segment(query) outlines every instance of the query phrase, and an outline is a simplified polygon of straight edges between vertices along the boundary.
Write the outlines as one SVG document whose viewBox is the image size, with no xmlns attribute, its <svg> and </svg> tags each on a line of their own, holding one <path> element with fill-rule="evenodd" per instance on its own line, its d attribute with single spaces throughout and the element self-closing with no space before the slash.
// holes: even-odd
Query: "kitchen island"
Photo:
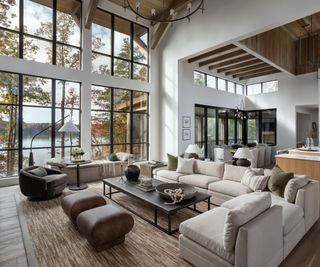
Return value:
<svg viewBox="0 0 320 267">
<path fill-rule="evenodd" d="M 281 154 L 275 156 L 276 160 L 276 164 L 282 169 L 287 172 L 293 172 L 296 174 L 304 175 L 308 175 L 312 179 L 320 181 L 320 151 L 304 151 L 296 149 L 292 149 L 294 150 L 289 150 L 289 154 Z"/>
</svg>

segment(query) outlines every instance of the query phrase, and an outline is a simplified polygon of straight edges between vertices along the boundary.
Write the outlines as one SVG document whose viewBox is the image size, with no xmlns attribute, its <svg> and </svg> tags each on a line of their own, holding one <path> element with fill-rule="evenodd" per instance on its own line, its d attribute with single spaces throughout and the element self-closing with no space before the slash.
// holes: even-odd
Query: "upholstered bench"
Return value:
<svg viewBox="0 0 320 267">
<path fill-rule="evenodd" d="M 106 205 L 106 201 L 103 197 L 96 193 L 89 191 L 83 191 L 85 192 L 76 193 L 66 196 L 62 199 L 62 203 L 61 204 L 63 209 L 66 214 L 74 224 L 76 224 L 76 220 L 78 216 L 81 212 L 101 206 Z"/>
<path fill-rule="evenodd" d="M 76 220 L 78 228 L 80 232 L 97 251 L 101 251 L 112 247 L 125 241 L 125 235 L 130 232 L 133 227 L 134 223 L 133 217 L 129 213 L 118 207 L 114 205 L 111 204 L 107 205 L 88 210 L 81 213 Z"/>
</svg>

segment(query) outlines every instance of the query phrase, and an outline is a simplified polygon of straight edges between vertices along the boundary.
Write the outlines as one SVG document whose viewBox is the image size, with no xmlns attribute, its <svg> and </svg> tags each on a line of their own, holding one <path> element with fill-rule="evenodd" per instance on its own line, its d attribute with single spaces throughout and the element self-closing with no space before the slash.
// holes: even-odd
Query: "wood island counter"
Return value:
<svg viewBox="0 0 320 267">
<path fill-rule="evenodd" d="M 296 149 L 292 150 L 289 150 L 289 154 L 283 154 L 275 156 L 276 160 L 276 164 L 282 169 L 287 172 L 293 172 L 296 174 L 304 175 L 308 175 L 312 179 L 320 181 L 320 152 L 316 152 L 302 151 Z"/>
</svg>

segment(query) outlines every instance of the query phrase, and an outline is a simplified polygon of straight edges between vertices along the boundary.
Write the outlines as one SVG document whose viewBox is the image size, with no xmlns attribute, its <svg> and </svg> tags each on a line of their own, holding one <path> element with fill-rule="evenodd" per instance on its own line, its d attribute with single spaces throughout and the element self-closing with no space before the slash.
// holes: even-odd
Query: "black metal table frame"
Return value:
<svg viewBox="0 0 320 267">
<path fill-rule="evenodd" d="M 182 208 L 169 213 L 159 208 L 153 204 L 147 201 L 137 197 L 136 195 L 130 193 L 130 192 L 111 186 L 113 185 L 107 184 L 104 180 L 103 183 L 103 195 L 122 207 L 126 209 L 142 219 L 156 227 L 162 231 L 169 235 L 171 235 L 179 231 L 179 227 L 175 229 L 172 230 L 171 223 L 172 216 L 176 214 L 179 210 L 186 208 L 187 208 L 198 213 L 202 213 L 202 211 L 201 211 L 196 208 L 196 204 L 202 202 L 202 201 L 207 202 L 208 206 L 208 210 L 210 210 L 211 206 L 210 200 L 211 196 L 209 196 L 205 199 L 204 200 L 200 200 L 190 205 L 191 207 L 193 204 L 193 208 L 187 207 L 182 207 Z M 123 193 L 139 200 L 145 203 L 146 203 L 154 208 L 154 221 L 150 220 L 150 219 L 143 216 L 139 213 L 132 209 L 127 206 L 124 205 L 113 199 L 112 198 L 112 194 Z M 168 225 L 168 229 L 164 228 L 158 224 L 158 210 L 162 211 L 163 212 L 167 215 Z M 106 193 L 106 185 L 109 186 L 109 193 Z M 112 193 L 112 188 L 113 188 L 119 191 L 113 191 Z"/>
<path fill-rule="evenodd" d="M 83 190 L 88 188 L 88 185 L 85 183 L 81 183 L 80 180 L 80 165 L 84 165 L 89 163 L 92 161 L 88 161 L 86 162 L 75 162 L 67 163 L 67 165 L 75 165 L 76 167 L 76 184 L 69 185 L 69 190 L 74 191 L 78 191 Z"/>
</svg>

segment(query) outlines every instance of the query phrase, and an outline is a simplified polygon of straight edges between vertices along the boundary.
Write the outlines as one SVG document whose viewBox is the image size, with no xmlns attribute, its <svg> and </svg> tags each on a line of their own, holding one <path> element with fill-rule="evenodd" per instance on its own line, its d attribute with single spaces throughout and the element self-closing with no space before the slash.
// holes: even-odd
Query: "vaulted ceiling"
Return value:
<svg viewBox="0 0 320 267">
<path fill-rule="evenodd" d="M 245 80 L 252 78 L 273 74 L 282 71 L 296 75 L 318 71 L 317 70 L 320 65 L 320 12 L 319 12 L 284 25 L 240 41 L 233 44 L 227 45 L 199 55 L 188 60 L 189 63 L 197 62 L 200 67 L 208 67 L 208 70 L 222 73 L 226 76 L 234 79 Z"/>
</svg>

